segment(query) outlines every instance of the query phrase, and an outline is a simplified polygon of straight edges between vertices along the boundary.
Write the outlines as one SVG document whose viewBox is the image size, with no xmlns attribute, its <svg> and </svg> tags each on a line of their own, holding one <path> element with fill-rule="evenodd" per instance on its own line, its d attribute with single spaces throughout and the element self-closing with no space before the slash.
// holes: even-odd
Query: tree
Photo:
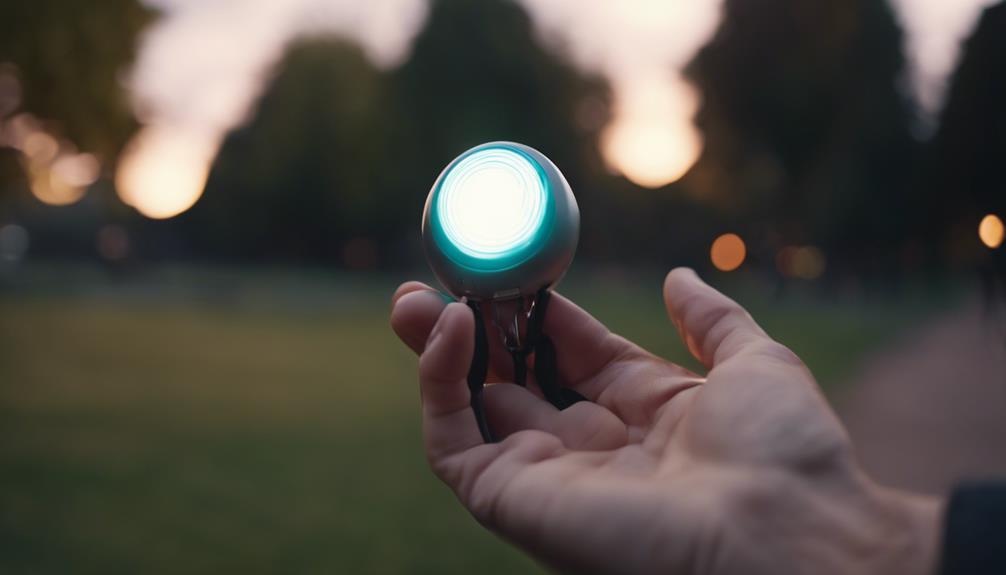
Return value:
<svg viewBox="0 0 1006 575">
<path fill-rule="evenodd" d="M 946 103 L 941 115 L 939 128 L 927 152 L 928 161 L 924 163 L 925 218 L 921 219 L 920 233 L 924 233 L 940 264 L 953 267 L 972 265 L 985 259 L 980 265 L 1006 286 L 1006 252 L 1001 248 L 990 253 L 980 242 L 975 231 L 981 218 L 990 212 L 1006 217 L 1006 110 L 1002 107 L 1006 99 L 1006 80 L 1002 73 L 1006 56 L 1006 4 L 1000 3 L 985 10 L 974 32 L 964 45 L 960 63 L 953 76 Z"/>
<path fill-rule="evenodd" d="M 69 0 L 34 0 L 4 3 L 0 20 L 0 75 L 12 74 L 16 79 L 16 88 L 12 89 L 9 80 L 0 98 L 8 98 L 0 107 L 0 122 L 6 112 L 12 116 L 25 113 L 35 116 L 44 130 L 55 138 L 69 141 L 70 145 L 61 147 L 95 154 L 105 166 L 114 165 L 121 150 L 138 126 L 120 78 L 132 64 L 143 29 L 155 19 L 156 13 L 135 0 L 112 0 L 94 3 Z M 94 232 L 99 225 L 122 211 L 107 182 L 99 182 L 85 199 L 71 207 L 54 210 L 35 201 L 28 192 L 29 183 L 20 151 L 0 148 L 0 220 L 14 220 L 30 229 L 32 255 L 79 256 L 93 254 Z"/>
<path fill-rule="evenodd" d="M 580 198 L 585 212 L 602 217 L 604 210 L 592 209 L 588 190 L 602 167 L 596 149 L 596 135 L 607 117 L 607 87 L 602 81 L 581 75 L 539 44 L 526 12 L 508 0 L 437 0 L 409 58 L 400 68 L 384 73 L 374 68 L 357 47 L 330 38 L 297 42 L 284 57 L 249 123 L 229 134 L 213 168 L 203 198 L 180 220 L 192 229 L 201 252 L 237 258 L 266 257 L 351 265 L 361 250 L 384 265 L 414 263 L 420 260 L 419 224 L 425 198 L 440 169 L 466 148 L 489 140 L 510 139 L 539 148 L 561 166 Z"/>
<path fill-rule="evenodd" d="M 818 243 L 840 267 L 868 268 L 881 261 L 880 270 L 896 261 L 913 207 L 910 173 L 918 147 L 911 133 L 913 109 L 899 87 L 903 66 L 900 32 L 887 4 L 871 0 L 831 0 L 809 3 L 798 0 L 769 0 L 754 3 L 741 0 L 727 0 L 722 25 L 710 43 L 699 53 L 686 71 L 702 91 L 704 101 L 697 120 L 706 137 L 705 151 L 685 184 L 697 195 L 713 199 L 757 232 L 772 230 L 779 237 L 764 240 L 762 249 L 774 250 L 786 243 Z"/>
<path fill-rule="evenodd" d="M 11 62 L 17 66 L 23 89 L 22 109 L 47 121 L 58 135 L 68 138 L 83 150 L 97 154 L 106 162 L 112 162 L 136 128 L 136 123 L 120 78 L 133 61 L 141 32 L 157 15 L 134 0 L 114 0 L 96 3 L 71 0 L 34 0 L 30 2 L 7 2 L 0 23 L 0 62 Z"/>
<path fill-rule="evenodd" d="M 181 220 L 193 229 L 200 252 L 229 257 L 339 263 L 346 243 L 355 237 L 381 235 L 383 200 L 378 174 L 395 167 L 387 158 L 388 129 L 385 81 L 357 46 L 336 39 L 316 38 L 299 41 L 287 50 L 250 121 L 229 134 L 212 169 L 203 198 Z"/>
<path fill-rule="evenodd" d="M 416 245 L 419 217 L 428 191 L 441 170 L 449 161 L 469 147 L 492 140 L 512 140 L 535 147 L 552 159 L 564 173 L 576 193 L 584 219 L 582 247 L 589 253 L 603 251 L 605 230 L 604 195 L 600 184 L 603 168 L 597 148 L 597 135 L 609 116 L 609 90 L 603 80 L 580 73 L 539 42 L 527 13 L 509 0 L 434 0 L 426 25 L 416 39 L 411 57 L 392 75 L 396 124 L 394 161 L 397 177 L 390 183 L 396 204 L 402 208 L 394 221 Z"/>
</svg>

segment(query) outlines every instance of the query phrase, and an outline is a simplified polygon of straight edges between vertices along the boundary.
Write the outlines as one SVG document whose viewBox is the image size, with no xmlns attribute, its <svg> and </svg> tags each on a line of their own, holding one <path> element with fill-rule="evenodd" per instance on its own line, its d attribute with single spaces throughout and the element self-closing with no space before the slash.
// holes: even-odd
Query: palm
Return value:
<svg viewBox="0 0 1006 575">
<path fill-rule="evenodd" d="M 506 383 L 486 387 L 486 400 L 490 423 L 503 442 L 483 445 L 470 412 L 464 378 L 471 354 L 473 321 L 464 306 L 449 306 L 415 283 L 400 289 L 392 323 L 405 342 L 421 353 L 420 373 L 424 402 L 424 430 L 429 462 L 477 519 L 554 566 L 576 571 L 635 572 L 666 571 L 669 566 L 686 572 L 712 571 L 738 560 L 754 573 L 758 558 L 737 555 L 745 549 L 723 519 L 728 510 L 735 522 L 745 520 L 734 508 L 773 494 L 760 493 L 751 473 L 786 474 L 796 490 L 806 469 L 848 463 L 846 438 L 804 367 L 787 349 L 769 339 L 737 305 L 700 282 L 692 273 L 671 274 L 666 287 L 669 311 L 691 350 L 711 369 L 705 379 L 654 356 L 612 333 L 566 299 L 555 298 L 544 327 L 556 343 L 561 381 L 590 399 L 559 412 L 537 395 L 533 383 L 527 389 Z M 497 376 L 506 381 L 505 362 L 498 363 Z M 747 481 L 737 482 L 741 469 Z"/>
</svg>

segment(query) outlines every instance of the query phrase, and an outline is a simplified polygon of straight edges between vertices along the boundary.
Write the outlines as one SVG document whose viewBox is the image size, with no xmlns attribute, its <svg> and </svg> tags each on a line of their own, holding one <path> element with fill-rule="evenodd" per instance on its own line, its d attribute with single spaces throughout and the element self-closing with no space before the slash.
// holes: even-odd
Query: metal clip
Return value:
<svg viewBox="0 0 1006 575">
<path fill-rule="evenodd" d="M 494 301 L 492 304 L 493 310 L 493 322 L 499 330 L 502 336 L 505 347 L 512 353 L 522 350 L 522 340 L 520 332 L 521 326 L 521 315 L 526 315 L 525 309 L 526 303 L 524 297 L 518 297 L 511 299 Z M 513 308 L 512 316 L 508 319 L 504 318 L 508 310 L 503 310 L 504 306 L 508 308 L 512 305 Z"/>
</svg>

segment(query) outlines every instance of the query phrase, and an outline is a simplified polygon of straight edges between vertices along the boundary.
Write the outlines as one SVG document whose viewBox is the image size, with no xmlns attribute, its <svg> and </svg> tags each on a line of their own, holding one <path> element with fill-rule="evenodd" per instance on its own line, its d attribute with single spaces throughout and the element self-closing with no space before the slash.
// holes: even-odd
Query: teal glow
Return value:
<svg viewBox="0 0 1006 575">
<path fill-rule="evenodd" d="M 431 224 L 434 239 L 440 249 L 455 263 L 473 270 L 496 271 L 509 268 L 519 264 L 535 254 L 549 234 L 555 209 L 546 174 L 542 167 L 524 151 L 502 145 L 474 149 L 459 158 L 447 170 L 438 184 L 431 199 Z"/>
</svg>

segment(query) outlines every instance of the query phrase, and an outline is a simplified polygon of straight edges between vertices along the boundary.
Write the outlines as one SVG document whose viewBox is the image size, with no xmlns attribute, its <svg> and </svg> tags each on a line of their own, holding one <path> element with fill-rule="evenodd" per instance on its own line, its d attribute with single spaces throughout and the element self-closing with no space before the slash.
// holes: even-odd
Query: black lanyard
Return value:
<svg viewBox="0 0 1006 575">
<path fill-rule="evenodd" d="M 555 346 L 549 337 L 543 333 L 543 324 L 551 294 L 550 290 L 543 288 L 537 292 L 527 319 L 527 332 L 521 345 L 512 346 L 508 344 L 514 367 L 514 381 L 517 385 L 526 386 L 527 370 L 527 359 L 533 352 L 535 381 L 545 398 L 560 411 L 585 398 L 574 390 L 559 385 Z M 488 425 L 485 414 L 483 391 L 488 371 L 489 352 L 486 328 L 480 303 L 468 300 L 467 305 L 472 309 L 475 319 L 475 342 L 473 358 L 467 379 L 471 397 L 470 402 L 481 434 L 485 442 L 491 443 L 496 441 Z"/>
</svg>

